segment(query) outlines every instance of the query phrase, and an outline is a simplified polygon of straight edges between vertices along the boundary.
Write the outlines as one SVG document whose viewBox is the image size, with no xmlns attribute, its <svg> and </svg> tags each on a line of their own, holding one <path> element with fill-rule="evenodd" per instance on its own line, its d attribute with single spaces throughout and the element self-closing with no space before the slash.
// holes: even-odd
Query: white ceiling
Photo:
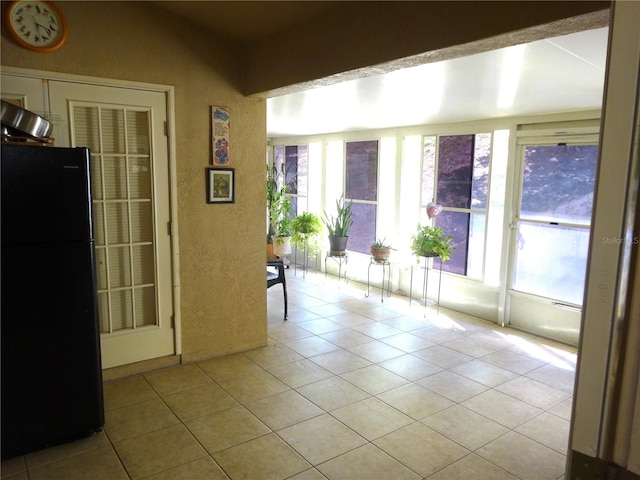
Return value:
<svg viewBox="0 0 640 480">
<path fill-rule="evenodd" d="M 272 98 L 267 100 L 267 136 L 280 137 L 450 122 L 595 109 L 601 108 L 605 71 L 608 28 L 600 28 L 442 62 L 432 63 L 384 74 Z"/>
</svg>

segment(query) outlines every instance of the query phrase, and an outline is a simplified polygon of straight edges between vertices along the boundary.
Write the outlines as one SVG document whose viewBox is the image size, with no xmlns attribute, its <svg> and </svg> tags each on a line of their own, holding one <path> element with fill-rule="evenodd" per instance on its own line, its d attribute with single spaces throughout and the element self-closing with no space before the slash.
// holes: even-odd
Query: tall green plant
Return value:
<svg viewBox="0 0 640 480">
<path fill-rule="evenodd" d="M 275 210 L 276 212 L 275 206 L 279 201 L 287 186 L 280 187 L 281 180 L 285 175 L 285 164 L 282 162 L 280 170 L 274 165 L 266 165 L 266 192 L 267 214 L 267 226 L 268 230 L 267 235 L 267 243 L 272 243 L 272 237 L 276 234 L 275 220 L 273 217 Z"/>
<path fill-rule="evenodd" d="M 344 237 L 348 236 L 349 229 L 352 224 L 352 202 L 346 203 L 345 199 L 343 194 L 336 202 L 336 206 L 337 212 L 336 216 L 331 215 L 330 218 L 324 210 L 323 212 L 323 221 L 328 230 L 330 236 Z"/>
<path fill-rule="evenodd" d="M 273 233 L 273 237 L 288 237 L 292 235 L 292 220 L 291 215 L 292 201 L 291 196 L 285 193 L 286 186 L 279 192 L 277 192 L 271 204 L 270 213 L 270 220 L 271 222 L 270 229 Z"/>
</svg>

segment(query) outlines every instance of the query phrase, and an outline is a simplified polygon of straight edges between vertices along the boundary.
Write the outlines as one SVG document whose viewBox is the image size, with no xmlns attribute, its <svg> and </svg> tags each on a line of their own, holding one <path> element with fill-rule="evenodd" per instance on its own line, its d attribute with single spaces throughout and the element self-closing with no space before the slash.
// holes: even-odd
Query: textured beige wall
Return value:
<svg viewBox="0 0 640 480">
<path fill-rule="evenodd" d="M 239 52 L 234 47 L 162 11 L 156 12 L 151 2 L 56 2 L 68 18 L 69 28 L 67 41 L 60 50 L 49 54 L 38 54 L 19 48 L 2 32 L 1 65 L 16 67 L 170 85 L 175 86 L 175 116 L 177 180 L 183 360 L 190 361 L 240 351 L 266 344 L 265 246 L 264 242 L 266 107 L 265 100 L 245 97 L 239 92 L 240 74 Z M 210 105 L 230 106 L 232 167 L 236 168 L 236 203 L 223 205 L 205 204 L 205 172 L 210 156 Z"/>
</svg>

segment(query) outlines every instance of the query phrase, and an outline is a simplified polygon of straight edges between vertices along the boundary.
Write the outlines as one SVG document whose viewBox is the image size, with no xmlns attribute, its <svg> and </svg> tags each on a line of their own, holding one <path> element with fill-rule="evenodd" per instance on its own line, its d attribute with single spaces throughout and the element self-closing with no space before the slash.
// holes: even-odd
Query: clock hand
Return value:
<svg viewBox="0 0 640 480">
<path fill-rule="evenodd" d="M 38 23 L 38 22 L 32 15 L 32 20 L 36 28 L 37 34 L 40 36 L 42 36 L 41 30 L 44 30 L 44 35 L 49 36 L 50 34 L 50 29 Z"/>
<path fill-rule="evenodd" d="M 35 17 L 31 16 L 33 23 L 36 28 L 39 34 L 40 29 L 44 27 L 43 26 L 39 24 Z"/>
</svg>

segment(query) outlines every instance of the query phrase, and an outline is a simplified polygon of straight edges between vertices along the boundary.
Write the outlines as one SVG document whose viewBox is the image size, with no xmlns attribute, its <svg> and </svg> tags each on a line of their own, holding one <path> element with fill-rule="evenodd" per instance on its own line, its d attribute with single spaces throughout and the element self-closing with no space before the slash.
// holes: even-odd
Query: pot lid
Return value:
<svg viewBox="0 0 640 480">
<path fill-rule="evenodd" d="M 2 124 L 36 138 L 49 137 L 52 131 L 52 124 L 44 118 L 34 113 L 8 102 L 1 100 L 0 119 Z"/>
</svg>

